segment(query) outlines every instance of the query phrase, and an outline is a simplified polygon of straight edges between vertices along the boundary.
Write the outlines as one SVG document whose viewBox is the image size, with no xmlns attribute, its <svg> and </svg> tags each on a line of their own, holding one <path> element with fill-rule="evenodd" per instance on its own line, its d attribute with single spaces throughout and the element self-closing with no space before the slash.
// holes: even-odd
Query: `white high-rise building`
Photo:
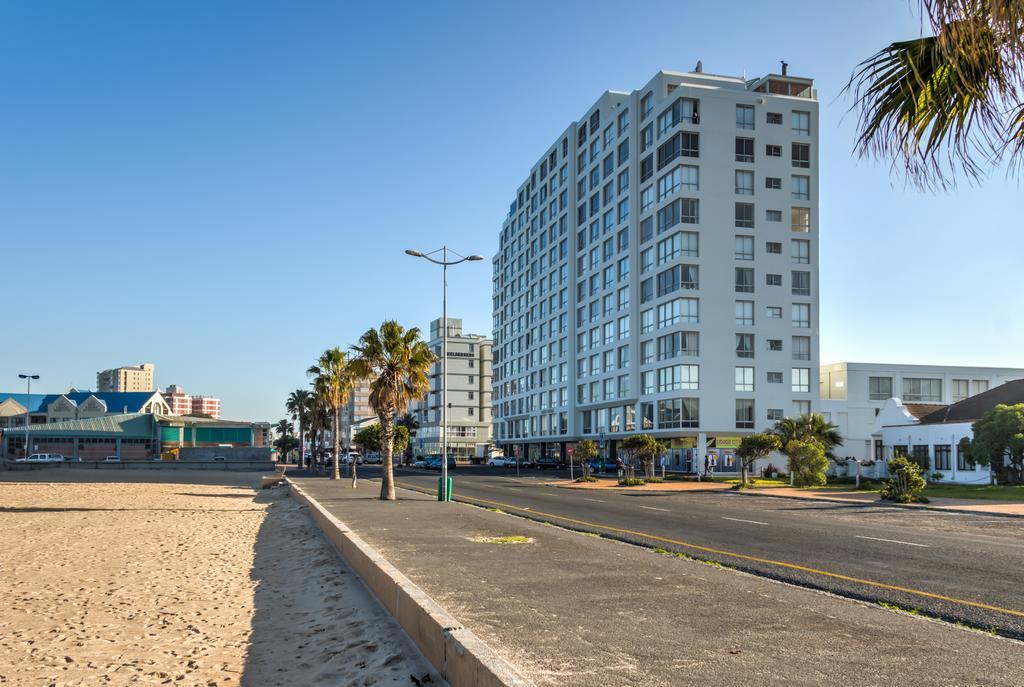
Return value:
<svg viewBox="0 0 1024 687">
<path fill-rule="evenodd" d="M 571 443 L 586 437 L 598 440 L 609 457 L 623 437 L 643 431 L 670 442 L 670 467 L 697 470 L 710 453 L 723 471 L 732 468 L 732 453 L 743 435 L 771 427 L 778 418 L 811 410 L 818 388 L 818 103 L 811 79 L 791 76 L 783 64 L 782 73 L 749 80 L 695 72 L 659 72 L 643 88 L 630 92 L 608 91 L 543 152 L 513 196 L 493 265 L 494 389 L 494 438 L 509 453 L 565 456 Z"/>
</svg>

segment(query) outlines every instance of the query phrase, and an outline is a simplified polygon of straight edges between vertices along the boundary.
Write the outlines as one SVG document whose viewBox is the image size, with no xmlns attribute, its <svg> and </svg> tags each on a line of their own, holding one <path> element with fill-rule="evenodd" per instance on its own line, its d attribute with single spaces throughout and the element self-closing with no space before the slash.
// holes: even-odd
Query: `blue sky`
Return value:
<svg viewBox="0 0 1024 687">
<path fill-rule="evenodd" d="M 871 0 L 859 3 L 523 2 L 356 3 L 338 2 L 23 2 L 0 4 L 0 245 L 6 289 L 6 327 L 0 342 L 0 390 L 19 391 L 18 371 L 40 373 L 44 392 L 93 387 L 97 369 L 146 361 L 156 363 L 158 384 L 178 383 L 193 393 L 220 395 L 229 418 L 277 420 L 287 392 L 307 383 L 303 371 L 324 347 L 348 344 L 389 316 L 425 329 L 441 308 L 436 269 L 401 253 L 407 246 L 428 250 L 447 243 L 458 251 L 491 256 L 513 191 L 545 148 L 604 91 L 639 88 L 659 69 L 687 70 L 700 58 L 707 72 L 753 76 L 775 70 L 784 58 L 794 74 L 815 77 L 821 103 L 821 362 L 844 360 L 1024 366 L 1023 310 L 1012 294 L 1024 260 L 1018 186 L 998 170 L 984 186 L 942 195 L 921 193 L 891 179 L 886 166 L 852 158 L 853 123 L 840 91 L 856 63 L 891 41 L 918 35 L 921 25 L 906 2 Z M 450 308 L 473 331 L 490 332 L 490 262 L 461 265 L 450 273 Z"/>
</svg>

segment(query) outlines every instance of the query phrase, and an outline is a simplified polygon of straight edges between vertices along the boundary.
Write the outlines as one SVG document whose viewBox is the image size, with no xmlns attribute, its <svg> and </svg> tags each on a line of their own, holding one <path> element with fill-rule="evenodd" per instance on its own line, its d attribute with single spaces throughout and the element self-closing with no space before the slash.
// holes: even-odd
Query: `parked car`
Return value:
<svg viewBox="0 0 1024 687">
<path fill-rule="evenodd" d="M 426 469 L 441 471 L 441 457 L 438 455 L 428 457 L 426 465 Z M 456 462 L 453 456 L 449 455 L 447 459 L 448 464 L 446 468 L 450 471 L 456 469 Z"/>
<path fill-rule="evenodd" d="M 550 456 L 540 456 L 537 461 L 537 469 L 547 469 L 551 468 L 556 469 L 563 469 L 567 467 L 560 457 Z"/>
<path fill-rule="evenodd" d="M 516 462 L 514 457 L 505 457 L 493 457 L 488 460 L 486 464 L 493 467 L 510 467 L 515 466 Z"/>
<path fill-rule="evenodd" d="M 114 455 L 104 457 L 104 463 L 117 463 L 121 462 L 119 456 Z"/>
<path fill-rule="evenodd" d="M 363 460 L 364 463 L 371 464 L 383 464 L 383 459 L 381 453 L 374 453 L 372 454 L 368 454 Z"/>
<path fill-rule="evenodd" d="M 616 471 L 617 467 L 615 461 L 608 461 L 598 458 L 589 461 L 589 468 L 592 474 L 602 472 L 608 473 Z"/>
<path fill-rule="evenodd" d="M 81 462 L 81 457 L 75 456 L 64 456 L 63 458 L 64 462 Z"/>
<path fill-rule="evenodd" d="M 425 468 L 427 463 L 427 459 L 421 456 L 415 459 L 411 465 L 415 468 Z"/>
<path fill-rule="evenodd" d="M 64 458 L 61 454 L 39 453 L 29 455 L 27 458 L 16 459 L 15 462 L 42 463 L 59 462 L 63 462 Z"/>
</svg>

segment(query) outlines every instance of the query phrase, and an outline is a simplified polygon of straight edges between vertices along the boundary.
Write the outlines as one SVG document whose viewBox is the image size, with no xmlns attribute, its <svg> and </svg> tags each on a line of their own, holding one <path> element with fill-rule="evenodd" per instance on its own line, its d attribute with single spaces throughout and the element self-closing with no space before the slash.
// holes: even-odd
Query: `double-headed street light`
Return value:
<svg viewBox="0 0 1024 687">
<path fill-rule="evenodd" d="M 448 332 L 447 311 L 447 267 L 469 261 L 480 261 L 484 259 L 481 255 L 464 256 L 449 250 L 446 245 L 441 248 L 426 254 L 410 248 L 404 252 L 411 256 L 421 258 L 442 266 L 442 299 L 443 303 L 442 314 L 443 337 L 442 342 L 442 396 L 441 401 L 442 419 L 441 487 L 438 493 L 438 499 L 442 501 L 449 501 L 451 496 L 448 486 L 447 447 L 447 347 Z M 448 260 L 449 253 L 455 255 L 458 259 Z M 440 259 L 434 256 L 440 253 Z"/>
<path fill-rule="evenodd" d="M 31 381 L 40 379 L 39 374 L 19 374 L 18 378 L 26 380 L 27 386 L 27 392 L 25 426 L 25 440 L 24 453 L 26 460 L 29 455 L 29 429 L 31 406 Z"/>
</svg>

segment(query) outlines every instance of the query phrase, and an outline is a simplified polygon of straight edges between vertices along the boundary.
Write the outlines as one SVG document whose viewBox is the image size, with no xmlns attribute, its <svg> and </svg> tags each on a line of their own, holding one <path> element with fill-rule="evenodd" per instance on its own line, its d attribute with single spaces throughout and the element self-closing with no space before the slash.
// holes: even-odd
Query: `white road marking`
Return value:
<svg viewBox="0 0 1024 687">
<path fill-rule="evenodd" d="M 762 525 L 768 525 L 769 523 L 758 521 L 744 519 L 740 519 L 722 516 L 722 519 L 733 521 L 753 524 Z"/>
<path fill-rule="evenodd" d="M 923 544 L 882 538 L 867 536 L 855 535 L 856 538 L 901 544 L 906 545 L 918 547 L 928 548 L 930 546 Z"/>
<path fill-rule="evenodd" d="M 640 508 L 651 510 L 666 512 L 672 512 L 668 509 L 646 506 L 641 505 Z"/>
<path fill-rule="evenodd" d="M 584 497 L 583 500 L 592 501 L 590 502 L 604 503 L 604 501 L 603 500 L 590 498 Z"/>
</svg>

